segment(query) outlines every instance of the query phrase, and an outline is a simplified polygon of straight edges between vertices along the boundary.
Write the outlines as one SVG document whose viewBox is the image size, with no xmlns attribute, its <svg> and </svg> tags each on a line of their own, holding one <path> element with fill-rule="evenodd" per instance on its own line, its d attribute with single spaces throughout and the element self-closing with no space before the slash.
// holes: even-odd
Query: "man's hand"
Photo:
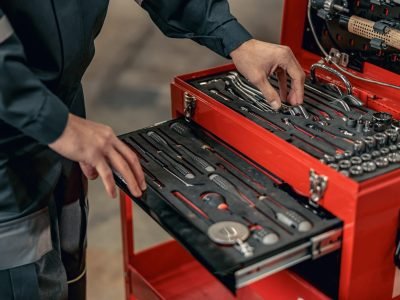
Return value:
<svg viewBox="0 0 400 300">
<path fill-rule="evenodd" d="M 130 191 L 134 196 L 139 197 L 146 188 L 146 185 L 143 172 L 136 154 L 131 151 L 124 143 L 117 138 L 110 127 L 74 116 L 75 115 L 69 114 L 67 125 L 62 135 L 56 141 L 48 146 L 61 155 L 69 159 L 79 162 L 83 172 L 88 179 L 94 179 L 100 176 L 107 192 L 110 197 L 115 198 L 116 194 L 115 182 L 113 177 L 112 170 L 117 171 L 125 180 Z"/>
<path fill-rule="evenodd" d="M 277 45 L 263 42 L 252 39 L 244 43 L 230 54 L 237 69 L 243 75 L 262 92 L 265 97 L 274 109 L 279 109 L 281 105 L 281 101 L 287 101 L 294 106 L 303 102 L 305 75 L 300 65 L 291 50 L 286 46 Z M 267 77 L 273 74 L 274 72 L 279 80 L 280 96 L 268 82 Z M 287 82 L 288 76 L 291 80 L 291 89 L 288 94 Z"/>
</svg>

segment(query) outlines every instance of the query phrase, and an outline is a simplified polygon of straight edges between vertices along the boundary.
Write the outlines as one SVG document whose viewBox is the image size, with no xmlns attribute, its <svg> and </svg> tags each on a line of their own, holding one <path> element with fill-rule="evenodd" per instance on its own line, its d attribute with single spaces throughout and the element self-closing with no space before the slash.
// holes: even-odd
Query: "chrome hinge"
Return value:
<svg viewBox="0 0 400 300">
<path fill-rule="evenodd" d="M 196 105 L 196 97 L 192 95 L 187 92 L 185 92 L 184 95 L 184 116 L 186 121 L 189 122 L 190 122 L 193 115 L 195 111 Z"/>
<path fill-rule="evenodd" d="M 316 206 L 318 206 L 318 203 L 322 197 L 323 197 L 327 187 L 328 181 L 328 177 L 324 175 L 318 175 L 312 168 L 310 171 L 310 197 L 309 201 L 311 205 Z"/>
<path fill-rule="evenodd" d="M 315 237 L 311 238 L 312 246 L 312 250 L 311 254 L 313 259 L 317 259 L 318 258 L 334 251 L 341 248 L 342 240 L 342 229 L 335 229 L 328 232 L 319 235 Z"/>
</svg>

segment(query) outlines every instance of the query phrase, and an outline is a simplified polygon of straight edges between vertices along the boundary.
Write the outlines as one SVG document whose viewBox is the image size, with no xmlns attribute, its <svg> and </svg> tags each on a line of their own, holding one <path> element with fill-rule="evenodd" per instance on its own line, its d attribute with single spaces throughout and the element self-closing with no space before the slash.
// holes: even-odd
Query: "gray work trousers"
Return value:
<svg viewBox="0 0 400 300">
<path fill-rule="evenodd" d="M 85 262 L 88 203 L 86 195 L 87 183 L 84 179 L 78 165 L 68 161 L 63 161 L 64 170 L 57 186 L 47 206 L 36 212 L 19 220 L 14 220 L 6 224 L 0 224 L 0 251 L 3 255 L 0 259 L 0 265 L 6 266 L 9 262 L 9 268 L 1 268 L 0 273 L 0 300 L 70 299 L 79 300 L 86 298 L 86 266 Z M 13 232 L 25 238 L 20 239 L 8 239 L 7 232 L 11 237 Z"/>
</svg>

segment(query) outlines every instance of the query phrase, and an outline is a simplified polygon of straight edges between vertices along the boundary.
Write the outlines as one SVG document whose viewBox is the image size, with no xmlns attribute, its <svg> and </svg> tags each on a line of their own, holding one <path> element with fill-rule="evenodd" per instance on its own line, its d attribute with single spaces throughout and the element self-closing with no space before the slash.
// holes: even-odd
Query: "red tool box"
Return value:
<svg viewBox="0 0 400 300">
<path fill-rule="evenodd" d="M 178 240 L 160 245 L 140 253 L 134 253 L 131 197 L 121 191 L 121 207 L 127 299 L 134 299 L 295 299 L 400 299 L 399 241 L 400 175 L 397 146 L 389 141 L 372 151 L 366 138 L 377 135 L 373 142 L 379 144 L 382 128 L 396 129 L 395 122 L 387 127 L 384 120 L 375 121 L 373 129 L 369 129 L 369 119 L 360 127 L 350 122 L 356 116 L 386 117 L 374 111 L 390 113 L 396 119 L 400 119 L 400 90 L 350 78 L 353 96 L 364 104 L 346 109 L 346 103 L 356 103 L 354 99 L 338 102 L 344 107 L 323 106 L 327 109 L 318 118 L 319 106 L 313 104 L 315 93 L 328 95 L 328 101 L 335 95 L 325 88 L 330 84 L 349 90 L 349 83 L 319 64 L 312 67 L 315 78 L 307 81 L 306 96 L 308 100 L 306 108 L 313 114 L 313 123 L 298 111 L 285 111 L 288 116 L 274 115 L 256 104 L 235 106 L 218 88 L 219 80 L 235 69 L 230 65 L 176 77 L 171 86 L 172 114 L 178 121 L 163 124 L 120 137 L 130 144 L 142 159 L 149 185 L 146 197 L 134 200 Z M 267 185 L 269 178 L 275 183 L 267 192 L 268 197 L 273 195 L 311 221 L 314 227 L 308 232 L 274 229 L 281 239 L 277 244 L 261 246 L 245 259 L 228 247 L 216 247 L 200 229 L 205 223 L 196 224 L 197 216 L 206 213 L 206 217 L 218 219 L 219 215 L 214 216 L 207 205 L 194 205 L 186 198 L 198 194 L 196 184 L 177 190 L 173 187 L 167 192 L 176 196 L 174 200 L 165 196 L 165 184 L 171 180 L 154 169 L 150 160 L 158 160 L 169 150 L 157 150 L 151 142 L 155 131 L 165 138 L 167 147 L 172 143 L 193 151 L 191 155 L 194 160 L 212 148 L 215 152 L 204 154 L 203 158 L 215 166 L 221 166 L 211 155 L 220 150 L 237 166 L 231 180 L 251 182 L 250 175 Z M 384 34 L 369 36 L 370 41 L 356 32 L 349 32 L 353 13 L 376 22 L 375 32 L 382 26 L 395 26 L 386 22 L 380 23 L 381 18 L 398 18 L 400 10 L 396 1 L 312 1 L 311 15 L 323 47 L 339 49 L 331 53 L 337 64 L 346 65 L 346 70 L 361 77 L 382 81 L 392 84 L 400 83 L 399 65 L 396 59 L 399 50 L 394 49 Z M 307 0 L 285 1 L 281 43 L 291 47 L 307 74 L 313 64 L 319 61 L 321 56 L 312 40 L 313 36 L 307 21 Z M 175 123 L 184 123 L 182 116 L 191 122 L 189 126 L 211 148 L 194 151 L 196 142 L 193 138 L 180 139 L 177 135 L 168 131 Z M 290 187 L 290 200 L 282 200 L 281 191 L 275 191 L 283 184 Z M 157 164 L 170 173 L 168 157 Z M 344 161 L 352 161 L 354 169 L 352 174 Z M 357 143 L 360 136 L 365 140 L 361 151 Z M 366 160 L 359 166 L 354 156 L 361 157 Z M 337 147 L 333 154 L 328 152 L 333 142 Z M 126 192 L 123 181 L 117 178 L 121 189 Z M 385 40 L 390 47 L 379 49 Z M 189 183 L 192 177 L 181 170 Z M 208 177 L 214 182 L 214 169 Z M 340 20 L 341 27 L 335 27 L 335 20 Z M 321 88 L 314 92 L 317 80 Z M 246 91 L 258 96 L 246 85 Z M 327 154 L 322 155 L 321 149 L 327 149 Z M 332 135 L 338 129 L 343 134 Z M 392 131 L 388 131 L 385 136 L 390 138 Z M 144 144 L 153 150 L 142 149 Z M 282 118 L 287 123 L 277 124 Z M 319 218 L 322 213 L 330 217 Z M 328 119 L 329 113 L 337 115 Z M 202 192 L 210 192 L 209 186 Z M 253 247 L 257 241 L 250 240 Z M 232 98 L 241 99 L 241 94 Z M 263 113 L 253 112 L 264 109 Z"/>
</svg>

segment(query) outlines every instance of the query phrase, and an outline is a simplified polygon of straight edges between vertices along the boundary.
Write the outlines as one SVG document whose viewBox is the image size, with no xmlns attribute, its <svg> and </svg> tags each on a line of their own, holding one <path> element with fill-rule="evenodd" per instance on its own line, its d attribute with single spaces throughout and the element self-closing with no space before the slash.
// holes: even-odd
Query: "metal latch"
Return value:
<svg viewBox="0 0 400 300">
<path fill-rule="evenodd" d="M 196 97 L 192 95 L 187 92 L 185 92 L 184 95 L 184 116 L 186 121 L 189 122 L 190 122 L 193 115 L 195 111 L 196 105 Z"/>
<path fill-rule="evenodd" d="M 315 237 L 311 238 L 312 246 L 312 250 L 311 254 L 313 259 L 317 259 L 318 258 L 334 251 L 341 248 L 342 240 L 342 229 L 335 229 L 328 232 L 319 235 Z"/>
<path fill-rule="evenodd" d="M 310 171 L 310 204 L 314 206 L 318 206 L 318 203 L 322 197 L 323 197 L 327 187 L 328 181 L 328 177 L 324 175 L 318 175 L 312 168 Z"/>
</svg>

